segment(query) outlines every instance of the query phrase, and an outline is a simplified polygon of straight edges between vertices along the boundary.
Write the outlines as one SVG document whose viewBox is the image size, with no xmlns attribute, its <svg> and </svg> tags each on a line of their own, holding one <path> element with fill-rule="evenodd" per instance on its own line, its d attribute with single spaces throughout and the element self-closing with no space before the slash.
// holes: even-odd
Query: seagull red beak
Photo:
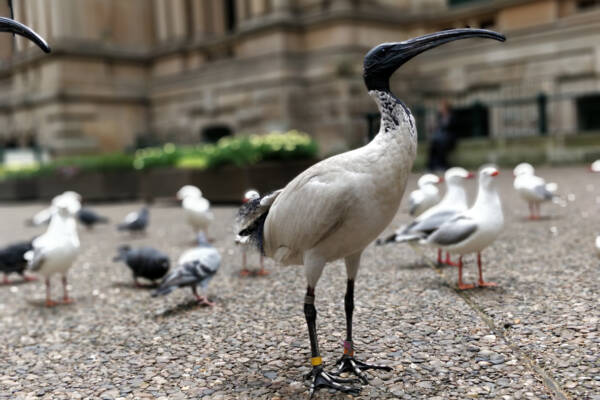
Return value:
<svg viewBox="0 0 600 400">
<path fill-rule="evenodd" d="M 490 176 L 494 176 L 494 177 L 498 175 L 499 175 L 499 171 L 497 170 L 496 170 L 490 174 L 492 175 Z"/>
</svg>

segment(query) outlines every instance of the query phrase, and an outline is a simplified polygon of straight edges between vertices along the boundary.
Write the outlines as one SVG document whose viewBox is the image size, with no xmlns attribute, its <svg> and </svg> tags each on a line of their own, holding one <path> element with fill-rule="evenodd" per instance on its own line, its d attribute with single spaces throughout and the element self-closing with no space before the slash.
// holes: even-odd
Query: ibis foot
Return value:
<svg viewBox="0 0 600 400">
<path fill-rule="evenodd" d="M 313 367 L 312 371 L 306 375 L 306 379 L 312 379 L 312 381 L 309 394 L 311 399 L 315 392 L 322 388 L 333 389 L 337 391 L 353 395 L 358 395 L 360 392 L 360 387 L 349 386 L 348 384 L 359 383 L 358 379 L 350 378 L 340 378 L 334 374 L 325 372 L 321 366 L 316 367 Z"/>
<path fill-rule="evenodd" d="M 392 371 L 391 367 L 379 365 L 369 364 L 357 360 L 353 357 L 345 354 L 338 360 L 337 365 L 337 370 L 335 374 L 338 375 L 345 372 L 350 372 L 354 374 L 361 380 L 363 384 L 368 384 L 368 380 L 366 376 L 363 372 L 372 369 L 377 370 Z"/>
</svg>

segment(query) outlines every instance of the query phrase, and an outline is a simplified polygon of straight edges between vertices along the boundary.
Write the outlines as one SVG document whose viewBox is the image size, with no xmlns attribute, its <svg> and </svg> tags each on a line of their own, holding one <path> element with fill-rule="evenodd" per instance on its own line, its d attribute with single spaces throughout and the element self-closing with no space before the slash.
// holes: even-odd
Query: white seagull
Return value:
<svg viewBox="0 0 600 400">
<path fill-rule="evenodd" d="M 598 160 L 597 160 L 592 163 L 591 164 L 589 168 L 590 172 L 596 172 L 594 173 L 600 172 L 600 159 Z"/>
<path fill-rule="evenodd" d="M 417 137 L 415 120 L 408 107 L 391 92 L 388 79 L 401 65 L 422 52 L 454 40 L 472 37 L 483 37 L 504 41 L 505 37 L 493 31 L 478 29 L 454 29 L 426 35 L 402 42 L 381 44 L 370 50 L 364 60 L 364 81 L 381 114 L 380 130 L 373 140 L 363 147 L 325 159 L 309 168 L 295 178 L 283 189 L 246 203 L 241 212 L 246 217 L 239 236 L 248 236 L 264 254 L 285 265 L 303 264 L 307 282 L 304 310 L 308 327 L 311 349 L 311 396 L 318 388 L 330 388 L 348 393 L 358 393 L 359 389 L 348 385 L 352 380 L 338 378 L 337 374 L 348 371 L 352 372 L 366 382 L 364 370 L 384 367 L 366 364 L 355 359 L 352 338 L 352 323 L 354 286 L 363 250 L 387 227 L 399 208 L 409 173 L 416 155 Z M 347 279 L 345 305 L 347 332 L 343 355 L 339 362 L 335 373 L 325 372 L 318 345 L 316 327 L 315 289 L 326 264 L 337 259 L 345 259 Z"/>
<path fill-rule="evenodd" d="M 206 239 L 208 227 L 214 219 L 213 213 L 210 210 L 210 202 L 202 196 L 202 193 L 200 189 L 191 185 L 186 185 L 179 190 L 176 197 L 181 200 L 186 220 L 193 230 L 196 235 L 203 235 Z"/>
<path fill-rule="evenodd" d="M 445 172 L 444 179 L 447 190 L 442 200 L 436 205 L 426 211 L 409 224 L 401 227 L 395 232 L 387 238 L 378 240 L 379 245 L 392 242 L 413 242 L 418 241 L 432 232 L 436 229 L 443 223 L 457 214 L 468 210 L 468 201 L 465 187 L 467 180 L 473 178 L 474 174 L 461 167 L 454 167 L 449 169 Z M 446 255 L 445 261 L 442 261 L 442 251 L 438 248 L 438 263 L 452 264 L 449 254 Z"/>
<path fill-rule="evenodd" d="M 66 191 L 61 194 L 54 197 L 51 201 L 51 205 L 35 214 L 28 222 L 34 226 L 39 226 L 44 225 L 49 223 L 56 209 L 55 205 L 60 199 L 65 198 L 72 202 L 70 207 L 76 207 L 78 204 L 81 209 L 81 195 L 76 192 L 72 191 Z M 80 210 L 76 210 L 75 213 L 78 211 Z"/>
<path fill-rule="evenodd" d="M 55 204 L 56 208 L 52 217 L 47 232 L 32 241 L 33 250 L 26 253 L 25 257 L 28 261 L 28 266 L 29 270 L 45 277 L 46 291 L 46 306 L 55 306 L 57 303 L 51 300 L 50 289 L 50 279 L 52 275 L 59 274 L 62 276 L 63 290 L 63 303 L 69 303 L 73 301 L 68 295 L 67 282 L 67 272 L 72 265 L 79 252 L 80 245 L 75 218 L 74 208 L 72 200 L 67 198 L 61 198 Z"/>
<path fill-rule="evenodd" d="M 515 177 L 513 184 L 514 188 L 523 199 L 528 202 L 530 214 L 529 219 L 535 220 L 540 218 L 540 203 L 551 200 L 556 196 L 555 193 L 557 189 L 556 183 L 546 183 L 544 179 L 535 175 L 534 167 L 528 163 L 521 163 L 514 168 L 513 173 Z"/>
<path fill-rule="evenodd" d="M 425 174 L 419 178 L 417 183 L 418 189 L 411 192 L 409 196 L 409 214 L 414 217 L 417 217 L 425 211 L 440 202 L 440 197 L 439 190 L 437 186 L 442 180 L 441 178 L 433 174 Z"/>
<path fill-rule="evenodd" d="M 497 191 L 495 177 L 500 173 L 495 167 L 484 167 L 479 174 L 479 187 L 476 201 L 470 209 L 457 215 L 444 223 L 426 238 L 422 243 L 438 248 L 442 248 L 451 253 L 460 255 L 458 265 L 458 289 L 470 289 L 475 285 L 464 284 L 462 280 L 462 270 L 463 266 L 462 259 L 463 255 L 471 253 L 477 253 L 479 276 L 478 285 L 484 287 L 497 285 L 495 283 L 483 281 L 482 273 L 481 252 L 497 238 L 503 227 L 503 216 L 500 198 Z"/>
<path fill-rule="evenodd" d="M 247 254 L 249 250 L 250 244 L 247 237 L 236 235 L 235 243 L 240 246 L 242 254 L 242 268 L 239 274 L 244 277 L 250 275 L 251 271 L 247 267 Z M 248 190 L 244 195 L 242 202 L 244 204 L 252 200 L 259 199 L 260 195 L 258 191 L 254 190 Z M 260 276 L 263 276 L 268 274 L 264 267 L 264 257 L 261 252 L 259 256 L 260 270 L 255 273 Z M 237 226 L 235 230 L 239 231 L 239 226 Z"/>
</svg>

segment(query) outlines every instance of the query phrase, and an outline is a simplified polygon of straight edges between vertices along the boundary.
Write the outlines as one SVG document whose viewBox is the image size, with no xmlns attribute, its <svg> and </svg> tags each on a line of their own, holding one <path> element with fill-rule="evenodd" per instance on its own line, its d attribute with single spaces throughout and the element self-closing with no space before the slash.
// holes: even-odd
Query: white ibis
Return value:
<svg viewBox="0 0 600 400">
<path fill-rule="evenodd" d="M 187 223 L 191 226 L 196 235 L 203 235 L 207 238 L 207 230 L 214 218 L 213 214 L 210 209 L 210 203 L 207 199 L 203 197 L 200 189 L 191 185 L 186 185 L 179 190 L 177 194 L 178 199 L 182 200 L 182 205 Z"/>
<path fill-rule="evenodd" d="M 72 200 L 67 198 L 61 198 L 55 203 L 56 209 L 46 232 L 32 241 L 33 250 L 26 253 L 25 258 L 29 261 L 28 266 L 29 270 L 41 275 L 45 277 L 46 289 L 46 306 L 55 306 L 57 303 L 51 300 L 50 291 L 50 279 L 52 275 L 58 274 L 62 276 L 63 290 L 63 303 L 69 303 L 73 301 L 68 295 L 67 280 L 67 273 L 79 253 L 80 243 L 77 231 L 77 227 L 74 210 L 78 208 L 73 206 Z"/>
<path fill-rule="evenodd" d="M 437 186 L 442 180 L 441 178 L 433 174 L 425 174 L 419 178 L 417 183 L 418 189 L 411 192 L 409 196 L 409 214 L 414 217 L 417 217 L 428 209 L 440 202 L 439 190 Z"/>
<path fill-rule="evenodd" d="M 455 216 L 444 223 L 427 237 L 423 242 L 431 246 L 444 249 L 453 254 L 459 254 L 458 271 L 458 289 L 469 289 L 475 286 L 463 283 L 462 278 L 463 265 L 462 260 L 463 255 L 471 253 L 477 253 L 479 276 L 478 285 L 482 287 L 496 286 L 495 282 L 484 282 L 482 273 L 481 252 L 497 238 L 503 227 L 503 216 L 500 198 L 497 191 L 495 177 L 500 173 L 495 167 L 485 167 L 479 173 L 479 187 L 476 201 L 470 209 Z"/>
<path fill-rule="evenodd" d="M 467 180 L 473 178 L 474 174 L 461 167 L 453 167 L 446 171 L 444 177 L 447 189 L 443 199 L 436 205 L 432 207 L 409 224 L 400 228 L 387 238 L 378 240 L 377 245 L 394 242 L 415 242 L 424 238 L 436 229 L 443 223 L 455 215 L 468 209 L 468 201 L 465 187 Z M 453 265 L 450 258 L 449 254 L 446 254 L 445 264 Z M 438 263 L 442 264 L 442 253 L 440 248 L 438 251 Z"/>
<path fill-rule="evenodd" d="M 535 220 L 540 218 L 540 206 L 542 202 L 549 201 L 554 198 L 558 186 L 554 183 L 546 183 L 544 179 L 535 175 L 534 167 L 528 163 L 521 163 L 514 168 L 513 173 L 515 177 L 513 184 L 514 188 L 523 199 L 528 202 L 530 214 L 529 219 Z"/>
<path fill-rule="evenodd" d="M 346 371 L 355 373 L 364 382 L 368 381 L 362 371 L 369 369 L 389 368 L 363 363 L 355 359 L 352 338 L 352 324 L 354 285 L 363 251 L 388 225 L 398 210 L 416 153 L 417 137 L 415 120 L 408 107 L 390 91 L 389 78 L 400 66 L 420 53 L 451 41 L 473 37 L 481 37 L 504 41 L 504 36 L 493 31 L 478 29 L 454 29 L 426 35 L 402 42 L 381 44 L 370 50 L 364 58 L 364 80 L 370 96 L 375 100 L 381 114 L 380 131 L 371 142 L 360 148 L 328 158 L 314 165 L 296 177 L 283 189 L 246 203 L 240 212 L 244 219 L 239 236 L 248 236 L 265 255 L 285 265 L 304 264 L 307 283 L 304 310 L 310 339 L 312 371 L 307 378 L 312 379 L 310 390 L 311 396 L 318 388 L 329 388 L 348 393 L 357 393 L 359 389 L 348 384 L 356 380 L 341 379 L 336 375 Z M 325 372 L 318 344 L 316 328 L 315 290 L 326 263 L 343 258 L 346 264 L 347 284 L 345 302 L 347 336 L 344 345 L 344 353 L 338 362 L 335 373 Z"/>
<path fill-rule="evenodd" d="M 252 273 L 247 267 L 247 254 L 250 246 L 245 237 L 238 235 L 236 235 L 235 243 L 241 247 L 242 257 L 242 268 L 240 271 L 240 275 L 244 277 L 248 276 Z M 259 199 L 260 195 L 258 191 L 254 190 L 248 190 L 244 195 L 242 200 L 242 204 L 246 204 L 248 202 L 252 200 Z M 265 270 L 264 265 L 264 256 L 261 252 L 259 256 L 260 270 L 255 273 L 260 276 L 268 275 L 268 271 Z"/>
</svg>

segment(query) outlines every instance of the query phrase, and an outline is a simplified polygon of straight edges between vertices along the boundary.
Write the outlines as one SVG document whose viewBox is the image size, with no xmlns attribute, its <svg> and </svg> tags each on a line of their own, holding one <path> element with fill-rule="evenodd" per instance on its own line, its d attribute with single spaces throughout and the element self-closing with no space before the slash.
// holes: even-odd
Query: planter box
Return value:
<svg viewBox="0 0 600 400">
<path fill-rule="evenodd" d="M 47 175 L 31 178 L 4 181 L 0 182 L 0 201 L 10 201 L 30 199 L 40 199 L 47 200 L 67 190 L 72 190 L 81 194 L 85 201 L 102 201 L 140 199 L 151 200 L 158 198 L 174 198 L 175 194 L 183 185 L 190 184 L 198 186 L 202 191 L 205 197 L 214 203 L 239 203 L 245 191 L 252 188 L 265 193 L 285 187 L 288 182 L 315 162 L 314 160 L 305 160 L 301 161 L 277 162 L 266 162 L 243 168 L 228 166 L 204 171 L 189 169 L 164 168 L 147 171 L 125 171 L 79 172 L 69 176 L 59 175 Z"/>
</svg>

